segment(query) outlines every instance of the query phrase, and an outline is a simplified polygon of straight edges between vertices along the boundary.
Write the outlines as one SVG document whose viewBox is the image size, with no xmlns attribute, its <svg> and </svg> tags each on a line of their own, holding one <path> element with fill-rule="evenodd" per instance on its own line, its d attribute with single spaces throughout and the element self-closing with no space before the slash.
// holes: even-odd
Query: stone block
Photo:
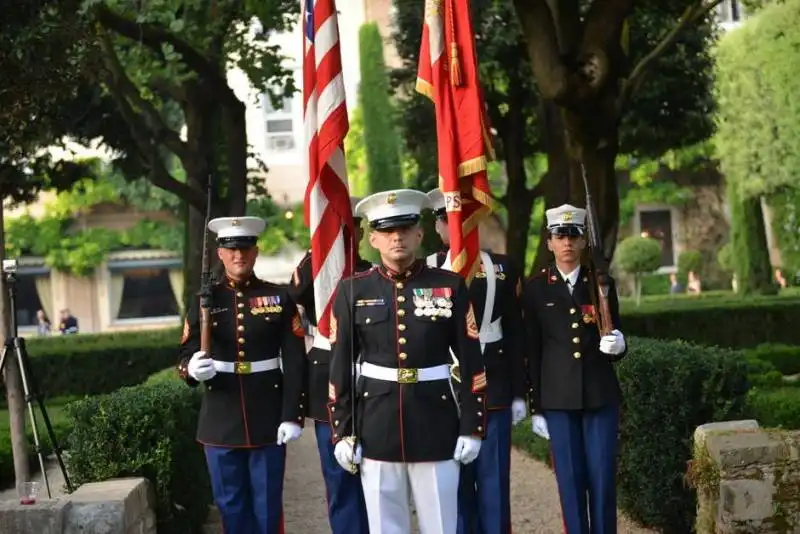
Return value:
<svg viewBox="0 0 800 534">
<path fill-rule="evenodd" d="M 70 503 L 63 500 L 43 500 L 31 505 L 22 505 L 15 501 L 0 501 L 0 533 L 27 534 L 62 534 L 66 516 Z"/>
<path fill-rule="evenodd" d="M 708 423 L 703 425 L 698 426 L 695 430 L 693 438 L 696 445 L 701 445 L 705 443 L 706 438 L 709 434 L 728 433 L 753 432 L 759 430 L 759 423 L 755 420 L 739 420 L 737 421 L 728 421 Z"/>
<path fill-rule="evenodd" d="M 763 480 L 748 479 L 738 480 L 723 480 L 720 484 L 720 499 L 719 518 L 721 524 L 729 524 L 733 522 L 759 524 L 773 516 L 773 504 L 774 484 L 770 477 Z"/>
<path fill-rule="evenodd" d="M 152 511 L 154 507 L 154 499 L 151 487 L 147 480 L 142 478 L 126 478 L 86 484 L 80 487 L 69 497 L 72 504 L 68 511 L 65 534 L 129 534 L 129 530 L 144 520 L 148 510 Z M 155 529 L 149 532 L 146 534 L 155 534 Z"/>
<path fill-rule="evenodd" d="M 789 448 L 784 441 L 772 435 L 760 431 L 754 432 L 747 431 L 735 433 L 715 433 L 706 434 L 705 445 L 711 459 L 715 461 L 721 471 L 743 468 L 755 464 L 772 464 L 789 458 Z"/>
</svg>

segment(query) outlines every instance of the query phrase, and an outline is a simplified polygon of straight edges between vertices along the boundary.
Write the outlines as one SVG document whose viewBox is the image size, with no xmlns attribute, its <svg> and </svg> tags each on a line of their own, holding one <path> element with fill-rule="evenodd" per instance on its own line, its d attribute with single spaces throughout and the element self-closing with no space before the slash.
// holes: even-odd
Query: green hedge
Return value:
<svg viewBox="0 0 800 534">
<path fill-rule="evenodd" d="M 750 417 L 756 419 L 762 427 L 780 428 L 792 430 L 800 429 L 800 388 L 796 386 L 787 386 L 771 389 L 760 389 L 751 392 L 748 400 Z"/>
<path fill-rule="evenodd" d="M 621 447 L 618 468 L 618 495 L 620 507 L 633 519 L 643 524 L 661 529 L 666 534 L 691 532 L 694 522 L 696 502 L 695 494 L 684 482 L 686 463 L 691 458 L 692 438 L 695 427 L 708 422 L 740 419 L 747 415 L 748 365 L 738 352 L 675 341 L 664 341 L 630 338 L 630 353 L 617 367 L 624 398 L 620 431 Z M 548 445 L 522 426 L 514 431 L 514 442 L 542 459 L 547 459 Z"/>
<path fill-rule="evenodd" d="M 628 335 L 658 339 L 681 339 L 701 344 L 735 348 L 746 348 L 755 347 L 763 343 L 777 343 L 791 345 L 800 345 L 800 329 L 795 326 L 800 323 L 800 298 L 792 296 L 778 297 L 721 298 L 717 296 L 704 297 L 698 298 L 654 298 L 645 302 L 638 308 L 625 304 L 622 309 L 624 332 Z"/>
<path fill-rule="evenodd" d="M 195 430 L 200 407 L 201 394 L 198 389 L 189 388 L 177 378 L 172 368 L 158 374 L 139 386 L 123 388 L 111 394 L 87 398 L 68 406 L 68 412 L 72 419 L 73 432 L 69 439 L 70 455 L 70 473 L 76 486 L 84 483 L 128 476 L 144 476 L 152 482 L 157 498 L 157 517 L 159 534 L 189 534 L 199 531 L 206 518 L 211 502 L 211 492 L 202 448 L 195 442 Z"/>
<path fill-rule="evenodd" d="M 746 354 L 751 357 L 768 362 L 774 366 L 782 375 L 795 375 L 800 373 L 800 346 L 795 346 L 771 343 L 763 343 L 752 349 L 747 350 Z"/>
<path fill-rule="evenodd" d="M 34 338 L 25 341 L 33 373 L 40 392 L 47 398 L 76 395 L 82 396 L 109 393 L 121 387 L 142 383 L 150 374 L 176 363 L 178 347 L 181 334 L 178 328 L 159 330 L 106 334 L 84 334 L 46 338 Z M 5 393 L 3 389 L 0 393 L 5 403 Z"/>
</svg>

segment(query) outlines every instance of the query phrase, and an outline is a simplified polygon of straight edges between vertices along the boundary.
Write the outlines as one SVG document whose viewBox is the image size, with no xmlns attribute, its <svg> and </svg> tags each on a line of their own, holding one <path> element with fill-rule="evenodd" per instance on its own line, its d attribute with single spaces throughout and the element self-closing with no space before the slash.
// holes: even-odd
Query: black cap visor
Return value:
<svg viewBox="0 0 800 534">
<path fill-rule="evenodd" d="M 576 237 L 580 237 L 584 235 L 584 230 L 582 226 L 576 225 L 558 225 L 548 229 L 551 235 L 556 236 Z"/>
<path fill-rule="evenodd" d="M 447 222 L 447 213 L 445 208 L 440 208 L 438 209 L 433 210 L 433 213 L 436 219 Z"/>
<path fill-rule="evenodd" d="M 217 238 L 217 243 L 219 248 L 236 249 L 249 249 L 257 245 L 257 237 L 239 236 L 235 237 L 229 237 Z"/>
<path fill-rule="evenodd" d="M 420 217 L 418 214 L 409 214 L 407 215 L 402 215 L 378 219 L 370 222 L 371 229 L 377 231 L 388 231 L 400 228 L 407 228 L 415 225 L 419 221 Z"/>
</svg>

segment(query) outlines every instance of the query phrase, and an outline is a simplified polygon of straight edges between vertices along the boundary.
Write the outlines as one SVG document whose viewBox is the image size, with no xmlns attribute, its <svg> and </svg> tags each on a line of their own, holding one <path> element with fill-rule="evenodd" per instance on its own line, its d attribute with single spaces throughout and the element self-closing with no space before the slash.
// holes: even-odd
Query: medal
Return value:
<svg viewBox="0 0 800 534">
<path fill-rule="evenodd" d="M 448 308 L 444 308 L 446 309 L 441 310 L 444 317 L 449 318 L 452 316 L 452 311 Z"/>
<path fill-rule="evenodd" d="M 414 312 L 415 316 L 420 317 L 424 315 L 424 309 L 420 307 L 419 307 L 414 310 Z"/>
</svg>

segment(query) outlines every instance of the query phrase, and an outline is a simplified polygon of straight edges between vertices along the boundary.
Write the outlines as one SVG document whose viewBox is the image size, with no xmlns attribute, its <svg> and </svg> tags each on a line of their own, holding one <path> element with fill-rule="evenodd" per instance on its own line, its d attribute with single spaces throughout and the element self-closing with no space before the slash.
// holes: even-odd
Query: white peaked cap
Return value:
<svg viewBox="0 0 800 534">
<path fill-rule="evenodd" d="M 365 198 L 357 204 L 354 216 L 366 218 L 373 229 L 379 229 L 405 226 L 409 226 L 417 222 L 423 209 L 429 208 L 430 199 L 425 193 L 411 189 L 399 189 L 376 193 Z"/>
</svg>

